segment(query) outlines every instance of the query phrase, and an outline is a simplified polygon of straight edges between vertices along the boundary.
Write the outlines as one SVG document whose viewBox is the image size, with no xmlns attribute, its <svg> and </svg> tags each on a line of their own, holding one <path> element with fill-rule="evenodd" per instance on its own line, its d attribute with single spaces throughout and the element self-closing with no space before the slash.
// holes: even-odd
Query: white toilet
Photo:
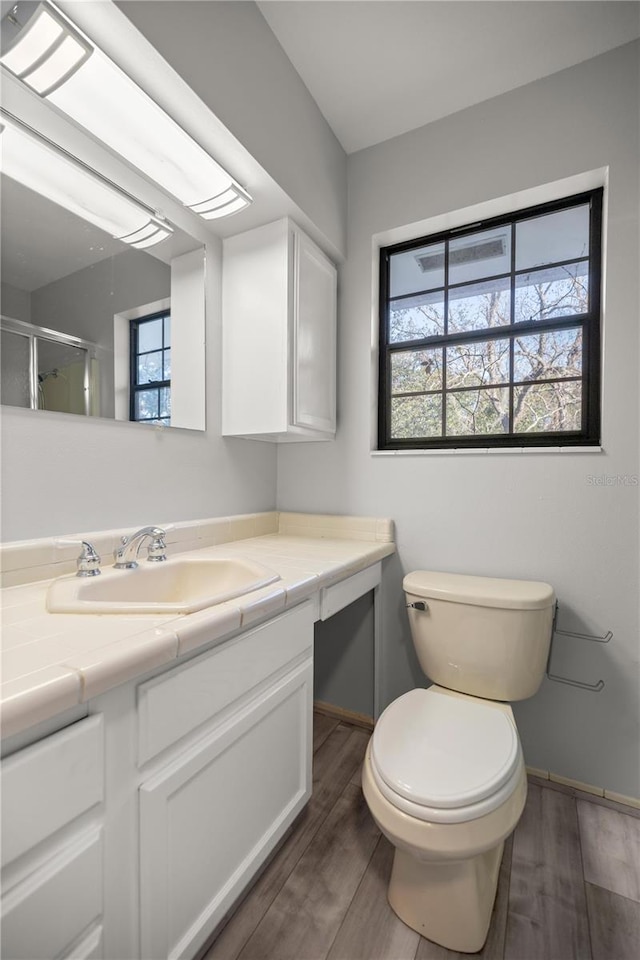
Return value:
<svg viewBox="0 0 640 960">
<path fill-rule="evenodd" d="M 381 831 L 396 847 L 388 898 L 397 916 L 425 937 L 457 952 L 476 952 L 483 947 L 489 927 L 505 838 L 515 830 L 526 800 L 526 774 L 517 728 L 508 701 L 528 698 L 536 692 L 545 673 L 555 605 L 554 590 L 546 583 L 495 579 L 422 571 L 406 575 L 404 583 L 413 640 L 422 669 L 435 685 L 410 691 L 390 704 L 379 718 L 367 749 L 363 770 L 363 792 L 371 812 Z"/>
</svg>

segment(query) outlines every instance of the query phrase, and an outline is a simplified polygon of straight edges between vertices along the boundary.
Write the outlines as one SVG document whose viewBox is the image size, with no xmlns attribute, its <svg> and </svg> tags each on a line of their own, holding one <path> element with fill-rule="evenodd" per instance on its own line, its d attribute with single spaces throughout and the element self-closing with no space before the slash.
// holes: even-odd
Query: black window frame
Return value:
<svg viewBox="0 0 640 960">
<path fill-rule="evenodd" d="M 139 351 L 139 331 L 141 326 L 147 323 L 161 319 L 171 318 L 171 310 L 168 308 L 130 321 L 129 380 L 129 421 L 154 425 L 168 421 L 165 425 L 169 426 L 172 419 L 159 417 L 151 418 L 137 418 L 136 413 L 136 397 L 138 393 L 155 390 L 158 397 L 158 413 L 160 390 L 164 388 L 171 389 L 171 378 L 143 383 L 138 383 L 138 358 L 148 353 L 158 352 L 157 350 L 149 351 Z M 162 353 L 171 349 L 171 344 L 165 342 L 165 325 L 163 321 L 162 332 Z"/>
<path fill-rule="evenodd" d="M 486 448 L 595 446 L 601 444 L 601 300 L 602 278 L 602 208 L 604 191 L 601 187 L 568 197 L 518 210 L 506 215 L 491 218 L 381 248 L 379 265 L 379 370 L 378 393 L 378 450 L 433 450 Z M 404 438 L 391 438 L 391 357 L 394 352 L 506 338 L 510 339 L 509 387 L 511 413 L 513 409 L 514 377 L 513 357 L 515 337 L 546 330 L 553 331 L 578 326 L 582 327 L 582 418 L 580 431 L 531 432 Z M 445 242 L 445 271 L 443 295 L 447 304 L 449 287 L 446 267 L 449 241 L 499 226 L 511 226 L 511 264 L 509 273 L 497 276 L 508 276 L 511 290 L 511 324 L 469 331 L 462 334 L 443 334 L 391 343 L 388 338 L 390 305 L 390 263 L 393 255 L 441 242 Z M 589 203 L 590 211 L 589 252 L 589 308 L 586 314 L 573 314 L 549 319 L 514 323 L 514 289 L 517 275 L 531 272 L 532 267 L 515 270 L 515 227 L 516 223 Z M 443 427 L 445 423 L 446 382 L 442 384 L 442 393 Z M 558 261 L 533 268 L 553 267 L 570 261 Z M 423 291 L 416 291 L 412 296 L 420 295 Z"/>
</svg>

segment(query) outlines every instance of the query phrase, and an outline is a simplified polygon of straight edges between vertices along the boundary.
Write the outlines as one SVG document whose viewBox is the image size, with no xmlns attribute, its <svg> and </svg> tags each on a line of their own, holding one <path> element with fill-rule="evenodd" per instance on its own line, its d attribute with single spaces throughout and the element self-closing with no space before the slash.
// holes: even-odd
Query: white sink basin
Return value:
<svg viewBox="0 0 640 960">
<path fill-rule="evenodd" d="M 104 569 L 100 576 L 86 578 L 73 576 L 60 578 L 48 586 L 47 607 L 50 613 L 114 614 L 187 614 L 215 605 L 263 587 L 281 578 L 278 574 L 259 563 L 244 558 L 226 557 L 201 559 L 177 557 L 160 563 L 141 562 L 138 568 L 131 570 Z"/>
</svg>

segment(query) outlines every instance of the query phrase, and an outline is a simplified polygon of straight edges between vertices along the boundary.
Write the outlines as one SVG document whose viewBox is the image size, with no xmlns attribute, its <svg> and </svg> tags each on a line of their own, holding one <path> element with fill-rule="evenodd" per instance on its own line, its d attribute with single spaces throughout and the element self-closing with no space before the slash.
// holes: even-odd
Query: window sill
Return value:
<svg viewBox="0 0 640 960">
<path fill-rule="evenodd" d="M 604 448 L 600 446 L 560 446 L 558 447 L 523 447 L 501 448 L 472 448 L 408 450 L 371 450 L 370 454 L 374 457 L 452 456 L 483 455 L 503 455 L 507 456 L 525 454 L 599 454 L 604 452 Z"/>
</svg>

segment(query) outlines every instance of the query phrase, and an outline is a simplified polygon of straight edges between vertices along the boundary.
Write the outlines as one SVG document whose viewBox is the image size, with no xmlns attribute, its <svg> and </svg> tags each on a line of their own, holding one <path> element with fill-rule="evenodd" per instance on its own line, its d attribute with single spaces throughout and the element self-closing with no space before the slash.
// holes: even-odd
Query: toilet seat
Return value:
<svg viewBox="0 0 640 960">
<path fill-rule="evenodd" d="M 380 791 L 395 807 L 421 820 L 439 823 L 457 823 L 479 818 L 497 808 L 514 792 L 521 777 L 523 759 L 517 732 L 508 715 L 500 707 L 462 696 L 453 697 L 437 689 L 415 689 L 395 700 L 384 712 L 376 725 L 372 739 L 371 766 L 374 779 Z"/>
</svg>

